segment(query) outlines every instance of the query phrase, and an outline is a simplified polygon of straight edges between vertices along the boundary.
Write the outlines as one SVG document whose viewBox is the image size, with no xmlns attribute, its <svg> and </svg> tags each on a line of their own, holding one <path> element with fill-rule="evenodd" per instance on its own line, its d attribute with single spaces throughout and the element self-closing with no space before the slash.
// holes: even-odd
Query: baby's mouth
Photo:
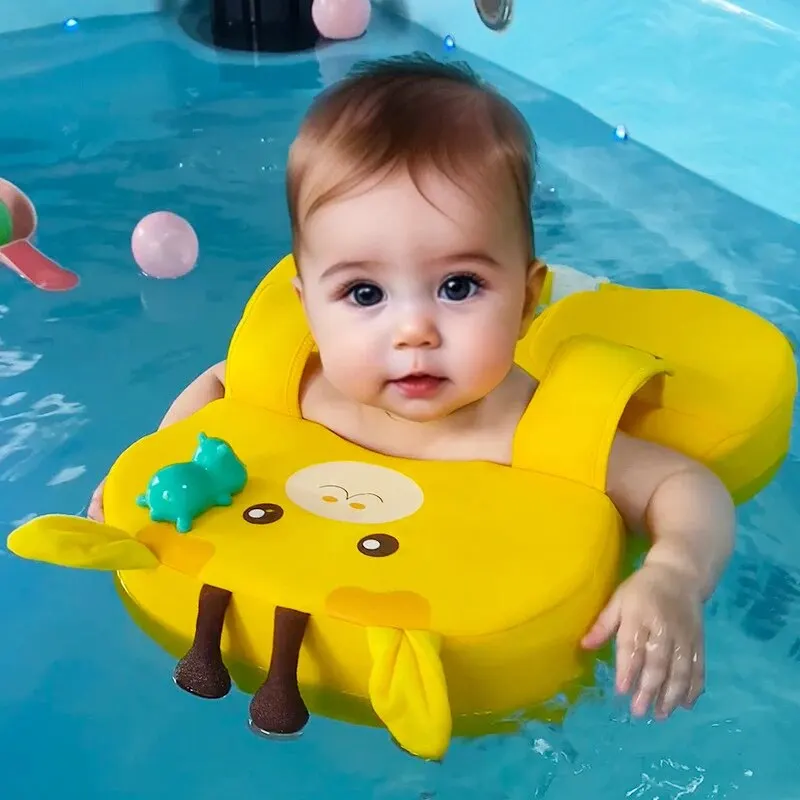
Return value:
<svg viewBox="0 0 800 800">
<path fill-rule="evenodd" d="M 445 378 L 425 373 L 412 373 L 401 378 L 390 381 L 390 384 L 396 388 L 401 394 L 410 399 L 422 399 L 431 397 L 439 391 L 446 380 Z"/>
</svg>

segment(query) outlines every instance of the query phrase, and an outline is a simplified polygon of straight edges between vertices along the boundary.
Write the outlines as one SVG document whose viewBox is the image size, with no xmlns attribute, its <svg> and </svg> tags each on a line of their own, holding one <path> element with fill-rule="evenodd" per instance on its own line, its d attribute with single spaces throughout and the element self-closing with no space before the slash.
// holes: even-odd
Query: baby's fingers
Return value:
<svg viewBox="0 0 800 800">
<path fill-rule="evenodd" d="M 616 689 L 621 694 L 628 693 L 641 672 L 645 659 L 645 646 L 648 640 L 649 633 L 648 629 L 641 626 L 638 621 L 631 621 L 623 619 L 618 632 L 616 642 Z"/>
<path fill-rule="evenodd" d="M 663 687 L 656 708 L 656 716 L 660 719 L 665 719 L 679 706 L 687 703 L 691 686 L 696 653 L 693 644 L 675 644 L 666 682 Z"/>
<path fill-rule="evenodd" d="M 685 708 L 692 708 L 704 690 L 705 676 L 705 656 L 702 638 L 697 644 L 692 659 L 692 666 L 689 690 L 686 699 L 683 704 Z"/>
<path fill-rule="evenodd" d="M 87 517 L 93 520 L 100 522 L 104 522 L 103 493 L 105 480 L 103 480 L 94 491 L 91 497 L 87 513 Z"/>
<path fill-rule="evenodd" d="M 633 699 L 631 709 L 634 716 L 640 717 L 646 715 L 655 699 L 661 694 L 671 666 L 673 647 L 672 639 L 661 630 L 651 630 L 645 646 L 645 661 L 639 682 L 638 689 Z"/>
</svg>

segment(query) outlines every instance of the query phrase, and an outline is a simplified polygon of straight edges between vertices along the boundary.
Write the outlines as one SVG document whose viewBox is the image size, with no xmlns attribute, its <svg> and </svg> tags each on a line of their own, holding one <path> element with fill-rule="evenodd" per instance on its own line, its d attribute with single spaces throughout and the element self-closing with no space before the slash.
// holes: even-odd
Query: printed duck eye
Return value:
<svg viewBox="0 0 800 800">
<path fill-rule="evenodd" d="M 283 516 L 284 512 L 280 505 L 272 503 L 261 503 L 248 507 L 243 513 L 243 519 L 252 524 L 264 525 L 276 522 Z"/>
<path fill-rule="evenodd" d="M 400 545 L 398 540 L 394 537 L 387 534 L 379 533 L 363 537 L 357 544 L 358 550 L 363 554 L 372 557 L 384 557 L 392 555 L 398 551 Z"/>
</svg>

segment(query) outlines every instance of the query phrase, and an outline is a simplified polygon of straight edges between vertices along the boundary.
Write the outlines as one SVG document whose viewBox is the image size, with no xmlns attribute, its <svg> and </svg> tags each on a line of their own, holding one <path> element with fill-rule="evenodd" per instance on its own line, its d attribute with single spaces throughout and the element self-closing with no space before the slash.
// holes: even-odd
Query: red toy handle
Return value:
<svg viewBox="0 0 800 800">
<path fill-rule="evenodd" d="M 22 239 L 10 243 L 0 248 L 0 261 L 38 288 L 48 291 L 67 291 L 78 285 L 79 279 L 76 274 L 63 268 L 38 250 L 27 239 Z"/>
</svg>

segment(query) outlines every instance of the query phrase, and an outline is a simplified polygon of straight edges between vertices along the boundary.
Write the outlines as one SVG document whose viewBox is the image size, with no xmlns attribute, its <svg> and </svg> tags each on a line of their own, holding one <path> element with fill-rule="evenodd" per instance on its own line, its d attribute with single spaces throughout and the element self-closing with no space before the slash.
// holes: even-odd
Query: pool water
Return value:
<svg viewBox="0 0 800 800">
<path fill-rule="evenodd" d="M 94 485 L 121 449 L 153 428 L 178 390 L 208 365 L 223 357 L 233 325 L 260 276 L 290 247 L 282 181 L 288 145 L 312 96 L 363 57 L 421 49 L 451 59 L 438 40 L 421 30 L 379 15 L 366 39 L 282 58 L 214 54 L 167 17 L 131 17 L 15 34 L 0 39 L 0 175 L 24 187 L 39 208 L 41 249 L 81 275 L 80 288 L 63 295 L 38 292 L 9 271 L 0 271 L 0 534 L 34 514 L 83 511 Z M 383 733 L 314 718 L 300 740 L 279 743 L 261 740 L 246 730 L 248 698 L 237 692 L 214 704 L 189 697 L 171 684 L 172 659 L 144 636 L 126 615 L 108 576 L 21 561 L 0 549 L 0 797 L 21 800 L 73 794 L 82 798 L 294 799 L 475 800 L 667 798 L 791 798 L 800 782 L 800 761 L 791 753 L 800 721 L 800 472 L 796 446 L 774 484 L 741 510 L 737 552 L 708 610 L 709 689 L 693 713 L 680 712 L 667 722 L 632 721 L 605 674 L 600 688 L 573 709 L 560 730 L 534 723 L 517 735 L 454 743 L 444 764 L 423 763 L 400 752 Z M 544 258 L 637 285 L 694 287 L 728 297 L 768 316 L 796 342 L 800 335 L 799 228 L 697 178 L 636 143 L 616 141 L 611 129 L 564 99 L 472 58 L 473 66 L 515 100 L 537 130 L 541 165 L 535 205 L 539 248 Z M 166 208 L 188 218 L 201 236 L 201 260 L 195 272 L 177 281 L 158 282 L 139 275 L 129 252 L 130 234 L 139 217 Z"/>
</svg>

